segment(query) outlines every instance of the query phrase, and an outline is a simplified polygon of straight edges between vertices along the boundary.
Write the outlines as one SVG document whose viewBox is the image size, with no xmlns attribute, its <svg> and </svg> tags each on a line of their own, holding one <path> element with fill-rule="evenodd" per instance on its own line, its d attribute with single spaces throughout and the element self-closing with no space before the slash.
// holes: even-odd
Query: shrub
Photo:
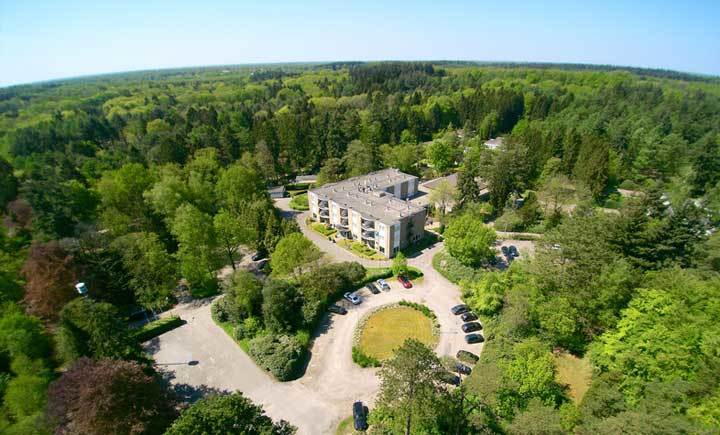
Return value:
<svg viewBox="0 0 720 435">
<path fill-rule="evenodd" d="M 135 338 L 140 342 L 144 342 L 180 326 L 186 323 L 178 316 L 174 315 L 147 323 L 141 328 L 135 332 Z"/>
<path fill-rule="evenodd" d="M 364 368 L 367 367 L 379 367 L 381 364 L 379 360 L 375 358 L 365 355 L 357 346 L 353 346 L 352 351 L 352 356 L 353 362 Z"/>
<path fill-rule="evenodd" d="M 325 224 L 321 223 L 315 223 L 311 225 L 312 229 L 317 232 L 324 236 L 328 237 L 335 234 L 338 231 L 333 228 L 330 227 Z"/>
<path fill-rule="evenodd" d="M 497 272 L 491 272 L 486 274 L 478 280 L 468 284 L 463 284 L 463 295 L 466 303 L 477 313 L 490 316 L 499 312 L 502 307 L 507 278 L 504 274 Z"/>
<path fill-rule="evenodd" d="M 391 268 L 368 268 L 362 282 L 358 283 L 358 286 L 381 279 L 392 277 L 393 273 Z"/>
<path fill-rule="evenodd" d="M 249 343 L 249 354 L 259 366 L 269 371 L 280 381 L 287 381 L 293 378 L 301 364 L 305 350 L 301 344 L 295 336 L 285 335 L 264 335 L 252 339 Z"/>
<path fill-rule="evenodd" d="M 447 253 L 448 252 L 441 251 L 434 255 L 432 262 L 434 268 L 448 280 L 456 284 L 465 281 L 473 282 L 480 279 L 483 273 L 481 270 L 464 265 L 458 260 Z"/>
<path fill-rule="evenodd" d="M 225 302 L 223 297 L 214 303 L 211 308 L 211 316 L 216 322 L 223 323 L 228 321 L 228 317 L 227 313 L 225 309 Z"/>
<path fill-rule="evenodd" d="M 407 275 L 408 271 L 407 257 L 402 252 L 398 252 L 396 256 L 393 260 L 392 267 L 392 271 L 395 276 L 402 275 Z"/>
<path fill-rule="evenodd" d="M 247 339 L 255 337 L 262 328 L 262 324 L 260 319 L 256 317 L 248 317 L 238 324 L 235 330 L 235 336 L 237 340 Z"/>
<path fill-rule="evenodd" d="M 420 312 L 427 317 L 435 321 L 438 320 L 434 312 L 424 305 L 412 302 L 405 300 L 398 301 L 398 305 L 412 308 Z"/>
</svg>

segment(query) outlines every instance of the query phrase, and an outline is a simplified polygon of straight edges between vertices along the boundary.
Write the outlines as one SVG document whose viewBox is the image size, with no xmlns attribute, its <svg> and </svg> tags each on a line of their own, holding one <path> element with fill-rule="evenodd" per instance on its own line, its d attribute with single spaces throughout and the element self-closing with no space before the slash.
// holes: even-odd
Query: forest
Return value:
<svg viewBox="0 0 720 435">
<path fill-rule="evenodd" d="M 213 313 L 217 320 L 234 323 L 236 337 L 278 378 L 291 377 L 320 313 L 332 298 L 367 278 L 359 264 L 326 265 L 318 273 L 323 285 L 296 271 L 319 255 L 274 206 L 266 190 L 305 174 L 318 174 L 319 185 L 390 166 L 426 179 L 458 172 L 457 192 L 444 192 L 459 204 L 450 214 L 433 209 L 448 248 L 444 275 L 461 286 L 465 300 L 483 318 L 487 342 L 474 376 L 448 395 L 426 387 L 412 397 L 399 397 L 383 385 L 374 424 L 380 433 L 401 433 L 406 416 L 416 416 L 414 433 L 713 433 L 720 430 L 720 188 L 720 79 L 664 71 L 575 65 L 474 64 L 463 62 L 350 63 L 237 66 L 136 72 L 0 88 L 0 433 L 188 433 L 190 427 L 223 434 L 222 424 L 258 428 L 259 433 L 293 433 L 288 422 L 274 422 L 240 393 L 214 396 L 187 407 L 166 386 L 137 341 L 127 319 L 139 309 L 162 312 L 183 297 L 201 298 L 223 292 L 227 302 Z M 475 249 L 474 238 L 486 236 L 482 222 L 493 222 L 495 229 L 541 234 L 535 257 L 500 271 L 487 267 L 488 253 Z M 592 369 L 586 394 L 577 401 L 558 380 L 558 353 L 586 360 Z M 270 279 L 262 283 L 238 270 L 225 285 L 218 280 L 217 270 L 234 267 L 244 254 L 240 246 L 270 255 Z M 409 343 L 402 356 L 433 362 L 433 357 Z M 79 280 L 87 284 L 88 297 L 80 297 L 72 285 Z M 503 137 L 500 149 L 485 148 L 486 139 Z M 489 200 L 480 196 L 478 177 L 488 186 Z M 213 427 L 204 415 L 224 415 Z M 278 361 L 280 350 L 293 354 Z M 392 380 L 391 365 L 382 377 Z"/>
</svg>

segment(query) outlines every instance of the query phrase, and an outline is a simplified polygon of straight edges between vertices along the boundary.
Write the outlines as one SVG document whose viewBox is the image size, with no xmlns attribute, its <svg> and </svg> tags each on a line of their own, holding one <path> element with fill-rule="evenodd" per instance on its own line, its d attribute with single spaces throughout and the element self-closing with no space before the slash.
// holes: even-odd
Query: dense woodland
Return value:
<svg viewBox="0 0 720 435">
<path fill-rule="evenodd" d="M 216 318 L 232 323 L 237 338 L 259 362 L 280 378 L 291 377 L 320 313 L 332 298 L 362 281 L 366 272 L 355 265 L 313 265 L 315 253 L 273 206 L 265 189 L 301 174 L 318 173 L 320 184 L 390 166 L 428 178 L 459 171 L 458 191 L 444 193 L 459 203 L 450 215 L 436 209 L 448 248 L 446 275 L 461 285 L 467 302 L 484 317 L 487 344 L 475 372 L 461 388 L 451 391 L 435 383 L 437 360 L 412 343 L 383 372 L 383 391 L 371 420 L 379 433 L 403 432 L 412 415 L 413 433 L 711 433 L 720 430 L 720 275 L 720 80 L 670 72 L 548 65 L 475 65 L 463 63 L 341 63 L 154 71 L 94 77 L 0 89 L 0 303 L 0 433 L 177 433 L 205 421 L 202 414 L 241 409 L 248 421 L 227 420 L 228 425 L 252 424 L 277 434 L 293 431 L 285 422 L 274 423 L 241 395 L 216 396 L 184 410 L 156 373 L 128 327 L 127 317 L 138 307 L 161 312 L 186 293 L 198 298 L 223 290 L 226 303 L 214 311 Z M 493 221 L 496 229 L 543 233 L 536 256 L 500 272 L 488 262 L 487 242 L 495 237 L 480 224 Z M 567 352 L 590 361 L 594 373 L 583 400 L 574 402 L 557 379 L 553 351 Z M 263 283 L 239 271 L 221 286 L 215 272 L 241 259 L 241 247 L 270 253 L 270 278 Z M 412 398 L 400 395 L 404 358 L 423 362 L 428 381 Z M 482 178 L 490 190 L 489 202 L 481 201 L 476 177 Z M 306 276 L 308 266 L 320 269 L 323 287 Z M 482 143 L 503 135 L 504 146 L 490 151 Z M 85 281 L 90 296 L 80 299 L 72 284 Z M 206 433 L 224 433 L 217 425 Z"/>
</svg>

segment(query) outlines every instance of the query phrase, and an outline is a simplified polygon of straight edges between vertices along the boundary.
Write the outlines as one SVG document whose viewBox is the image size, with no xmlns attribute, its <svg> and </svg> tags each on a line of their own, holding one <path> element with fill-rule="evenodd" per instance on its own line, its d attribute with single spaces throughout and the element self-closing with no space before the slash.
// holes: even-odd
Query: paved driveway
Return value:
<svg viewBox="0 0 720 435">
<path fill-rule="evenodd" d="M 188 323 L 145 344 L 159 367 L 174 376 L 171 382 L 182 389 L 202 392 L 209 388 L 233 391 L 239 390 L 256 403 L 262 404 L 270 417 L 287 420 L 299 428 L 299 434 L 332 434 L 340 420 L 351 414 L 352 403 L 358 399 L 372 405 L 379 388 L 377 369 L 364 369 L 352 363 L 351 352 L 355 328 L 360 318 L 372 309 L 404 299 L 424 304 L 434 311 L 440 324 L 440 338 L 436 350 L 439 355 L 453 355 L 460 349 L 467 349 L 479 354 L 483 344 L 466 345 L 460 328 L 462 321 L 450 313 L 450 308 L 461 302 L 459 289 L 432 268 L 432 256 L 443 247 L 441 242 L 409 259 L 409 264 L 424 271 L 425 277 L 410 290 L 403 289 L 398 282 L 390 282 L 391 290 L 377 295 L 361 290 L 364 302 L 357 306 L 344 304 L 348 309 L 348 315 L 328 315 L 316 332 L 310 350 L 310 358 L 304 375 L 296 381 L 279 383 L 256 365 L 212 319 L 210 313 L 210 301 L 197 301 L 178 306 L 167 314 L 177 313 Z M 335 256 L 336 252 L 329 252 L 331 259 L 344 260 Z M 353 255 L 335 246 L 347 255 Z M 328 245 L 320 245 L 324 250 Z"/>
</svg>

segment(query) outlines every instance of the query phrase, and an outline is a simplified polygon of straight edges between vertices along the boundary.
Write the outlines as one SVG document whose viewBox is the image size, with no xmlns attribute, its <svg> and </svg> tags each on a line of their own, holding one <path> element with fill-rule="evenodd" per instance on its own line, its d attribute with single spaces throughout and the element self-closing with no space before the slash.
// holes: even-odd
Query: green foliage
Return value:
<svg viewBox="0 0 720 435">
<path fill-rule="evenodd" d="M 402 306 L 406 306 L 414 309 L 420 312 L 427 317 L 434 321 L 438 320 L 434 312 L 424 305 L 404 300 L 398 301 L 398 305 Z"/>
<path fill-rule="evenodd" d="M 305 348 L 300 344 L 295 336 L 289 335 L 261 335 L 251 340 L 249 344 L 249 353 L 258 364 L 261 367 L 269 371 L 280 381 L 287 381 L 292 379 L 296 374 L 303 361 L 305 353 Z"/>
<path fill-rule="evenodd" d="M 64 362 L 71 362 L 83 356 L 99 358 L 127 359 L 141 361 L 145 361 L 145 357 L 134 336 L 120 316 L 116 308 L 110 304 L 102 302 L 96 302 L 87 298 L 78 298 L 67 304 L 63 309 L 60 315 L 60 325 L 57 335 L 57 352 Z"/>
<path fill-rule="evenodd" d="M 280 276 L 293 274 L 297 273 L 299 269 L 320 258 L 321 254 L 318 248 L 309 240 L 300 233 L 293 233 L 284 237 L 278 242 L 274 252 L 271 256 L 270 264 L 274 275 Z"/>
<path fill-rule="evenodd" d="M 139 329 L 134 332 L 135 339 L 141 343 L 149 340 L 169 331 L 181 326 L 186 322 L 178 316 L 174 315 L 155 320 L 144 325 Z"/>
<path fill-rule="evenodd" d="M 362 351 L 358 346 L 352 346 L 352 360 L 361 367 L 365 368 L 370 367 L 381 367 L 381 362 L 375 358 L 365 355 Z"/>
<path fill-rule="evenodd" d="M 456 284 L 463 282 L 473 282 L 481 278 L 484 272 L 479 269 L 464 265 L 457 259 L 449 254 L 445 251 L 440 251 L 434 255 L 432 260 L 433 268 L 450 281 Z"/>
<path fill-rule="evenodd" d="M 402 252 L 398 252 L 396 256 L 393 258 L 392 267 L 392 271 L 394 276 L 405 275 L 405 277 L 408 273 L 408 268 L 407 259 Z"/>
<path fill-rule="evenodd" d="M 241 392 L 229 394 L 212 395 L 197 402 L 181 413 L 179 417 L 165 433 L 167 435 L 186 435 L 191 434 L 224 435 L 231 428 L 239 433 L 257 434 L 290 435 L 296 430 L 288 423 L 282 420 L 276 424 L 266 415 L 261 407 L 252 403 L 249 399 L 245 398 Z"/>
<path fill-rule="evenodd" d="M 217 286 L 215 271 L 221 264 L 217 249 L 217 238 L 211 217 L 192 205 L 184 204 L 178 208 L 171 227 L 172 232 L 179 241 L 179 248 L 176 255 L 178 259 L 183 276 L 190 282 L 191 288 L 206 289 L 213 289 Z"/>
<path fill-rule="evenodd" d="M 449 253 L 463 264 L 467 266 L 476 267 L 493 258 L 495 254 L 491 247 L 496 239 L 495 231 L 491 228 L 486 226 L 482 222 L 470 215 L 465 214 L 453 219 L 447 229 L 443 234 L 446 248 Z"/>
<path fill-rule="evenodd" d="M 718 287 L 718 281 L 702 281 L 690 273 L 672 269 L 650 275 L 622 315 L 616 329 L 603 335 L 592 348 L 592 359 L 595 365 L 603 371 L 623 374 L 620 386 L 630 402 L 635 403 L 641 398 L 644 385 L 651 381 L 669 381 L 676 378 L 692 382 L 700 381 L 699 375 L 705 377 L 701 382 L 708 383 L 708 376 L 720 362 L 720 356 L 716 349 L 718 330 L 716 319 L 720 311 L 715 295 Z"/>
<path fill-rule="evenodd" d="M 488 272 L 478 276 L 470 276 L 469 278 L 462 280 L 463 299 L 472 309 L 476 313 L 489 316 L 499 313 L 503 305 L 504 297 L 508 287 L 508 278 L 505 274 L 498 272 Z"/>
<path fill-rule="evenodd" d="M 223 308 L 229 319 L 234 323 L 238 323 L 251 316 L 260 316 L 263 299 L 263 287 L 262 282 L 251 273 L 246 271 L 235 271 L 226 282 L 223 289 L 225 295 L 222 301 Z"/>
<path fill-rule="evenodd" d="M 294 285 L 284 281 L 276 280 L 270 280 L 264 286 L 262 292 L 262 311 L 264 324 L 271 332 L 292 332 L 302 325 L 303 320 L 299 309 L 302 308 L 302 297 Z"/>
<path fill-rule="evenodd" d="M 323 223 L 313 223 L 312 225 L 311 223 L 311 228 L 315 231 L 326 237 L 329 237 L 337 233 L 336 229 L 332 228 L 327 225 Z"/>
<path fill-rule="evenodd" d="M 444 138 L 440 139 L 436 139 L 426 146 L 425 153 L 428 161 L 439 174 L 445 174 L 450 167 L 454 165 L 456 157 L 457 151 L 451 141 Z"/>
</svg>

